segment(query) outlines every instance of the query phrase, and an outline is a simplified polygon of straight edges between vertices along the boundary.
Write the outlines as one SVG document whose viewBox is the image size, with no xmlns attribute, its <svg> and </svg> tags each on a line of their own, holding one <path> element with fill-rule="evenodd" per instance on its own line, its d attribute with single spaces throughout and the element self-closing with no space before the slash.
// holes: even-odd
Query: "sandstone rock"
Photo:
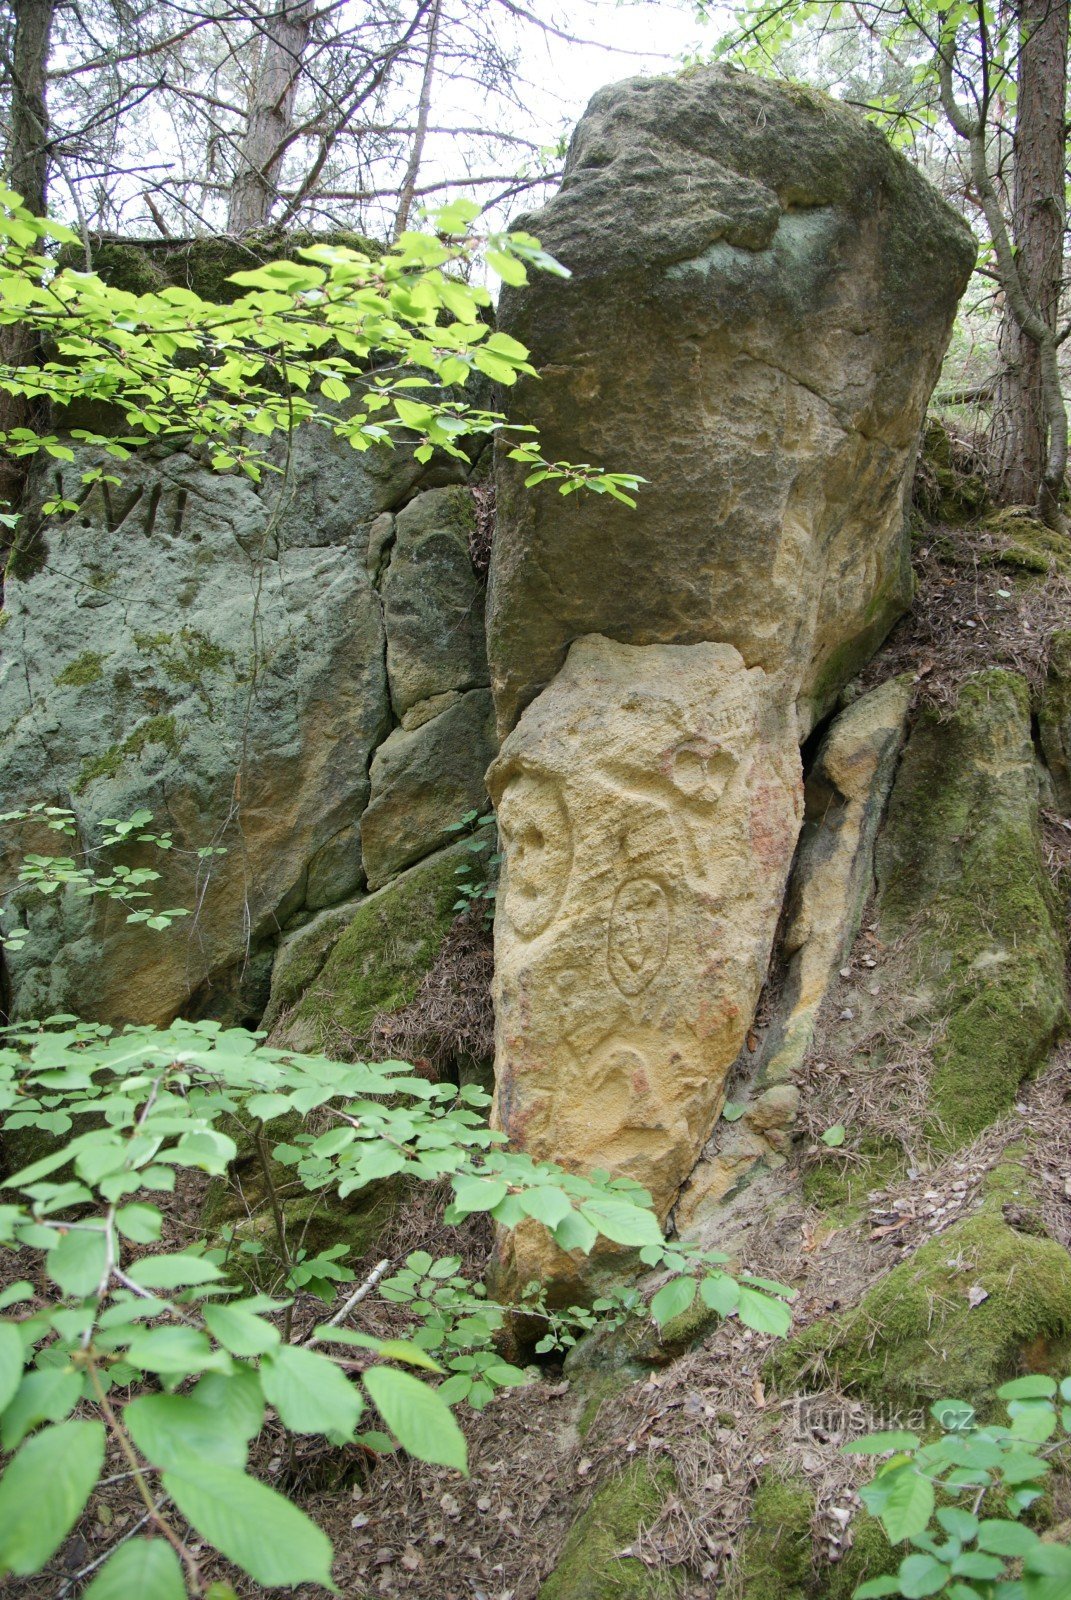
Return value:
<svg viewBox="0 0 1071 1600">
<path fill-rule="evenodd" d="M 469 553 L 469 535 L 474 519 L 471 491 L 461 487 L 428 491 L 415 499 L 394 519 L 394 542 L 381 586 L 387 639 L 387 668 L 393 709 L 399 720 L 420 702 L 450 691 L 465 691 L 488 683 L 484 635 L 483 587 L 474 571 Z"/>
<path fill-rule="evenodd" d="M 911 679 L 899 677 L 854 701 L 835 719 L 819 747 L 805 789 L 805 817 L 788 895 L 780 950 L 785 966 L 774 1015 L 757 1053 L 743 1052 L 736 1070 L 747 1083 L 746 1091 L 732 1091 L 746 1108 L 735 1122 L 720 1121 L 677 1206 L 676 1219 L 679 1229 L 717 1228 L 716 1207 L 747 1177 L 757 1162 L 776 1165 L 785 1158 L 800 1098 L 793 1079 L 813 1040 L 818 1012 L 856 936 L 865 900 L 873 887 L 874 840 L 887 803 L 912 697 Z"/>
<path fill-rule="evenodd" d="M 369 888 L 378 888 L 394 874 L 449 841 L 451 825 L 468 810 L 482 807 L 485 795 L 484 772 L 495 751 L 494 722 L 490 691 L 478 688 L 462 696 L 446 710 L 410 731 L 397 727 L 377 749 L 371 768 L 371 795 L 361 823 L 364 866 Z"/>
<path fill-rule="evenodd" d="M 79 474 L 96 459 L 82 447 L 55 475 L 80 510 L 62 522 L 51 521 L 19 572 L 7 574 L 0 692 L 0 789 L 5 809 L 45 801 L 74 808 L 83 845 L 94 844 L 100 819 L 151 810 L 155 829 L 173 829 L 176 847 L 166 857 L 141 847 L 119 858 L 163 870 L 153 902 L 197 911 L 164 935 L 126 924 L 126 909 L 106 902 L 15 893 L 8 909 L 30 925 L 24 950 L 7 954 L 16 1017 L 69 1011 L 110 1020 L 167 1021 L 181 1009 L 247 1022 L 258 1018 L 267 1000 L 273 946 L 282 926 L 355 896 L 366 886 L 361 817 L 371 796 L 373 887 L 443 843 L 445 825 L 483 798 L 483 772 L 492 754 L 486 684 L 482 592 L 467 551 L 472 494 L 460 484 L 414 494 L 420 482 L 442 483 L 457 467 L 418 464 L 406 450 L 358 453 L 322 429 L 295 434 L 282 477 L 267 474 L 262 485 L 213 473 L 192 453 L 152 448 L 124 464 L 120 482 L 84 490 Z M 5 837 L 7 878 L 26 849 L 56 854 L 56 836 L 25 827 Z M 197 857 L 203 846 L 222 847 L 224 855 Z"/>
<path fill-rule="evenodd" d="M 547 456 L 588 461 L 646 476 L 636 512 L 605 498 L 522 488 L 524 472 L 501 462 L 488 629 L 492 682 L 503 732 L 559 669 L 571 640 L 590 631 L 631 643 L 723 641 L 782 682 L 785 699 L 798 701 L 803 735 L 871 652 L 910 598 L 902 504 L 924 410 L 975 253 L 967 226 L 877 132 L 849 109 L 809 90 L 706 67 L 671 79 L 634 79 L 598 92 L 573 136 L 561 191 L 527 226 L 573 271 L 567 284 L 536 273 L 528 287 L 503 293 L 500 325 L 529 345 L 540 377 L 513 390 L 513 414 L 540 426 Z"/>
<path fill-rule="evenodd" d="M 1023 679 L 1003 669 L 988 669 L 966 681 L 953 708 L 923 705 L 903 751 L 875 854 L 876 893 L 860 962 L 832 992 L 819 1035 L 821 1058 L 853 1073 L 872 1074 L 886 1129 L 901 1107 L 904 1121 L 899 1143 L 884 1133 L 868 1134 L 865 1114 L 854 1140 L 862 1159 L 845 1165 L 835 1153 L 810 1166 L 804 1178 L 810 1199 L 827 1210 L 856 1204 L 869 1191 L 896 1181 L 905 1163 L 904 1150 L 925 1157 L 927 1145 L 952 1149 L 968 1142 L 1015 1104 L 1022 1081 L 1042 1069 L 1067 1018 L 1063 918 L 1042 856 L 1039 823 L 1039 772 L 1031 737 L 1029 693 Z"/>
<path fill-rule="evenodd" d="M 560 675 L 527 710 L 488 774 L 505 856 L 496 917 L 497 1121 L 530 1154 L 582 1171 L 600 1167 L 643 1184 L 664 1217 L 719 1111 L 724 1079 L 742 1044 L 763 979 L 800 821 L 801 779 L 794 719 L 760 669 L 747 669 L 731 645 L 630 647 L 594 635 L 574 643 Z M 534 1233 L 518 1243 L 527 1277 L 542 1246 Z"/>
</svg>

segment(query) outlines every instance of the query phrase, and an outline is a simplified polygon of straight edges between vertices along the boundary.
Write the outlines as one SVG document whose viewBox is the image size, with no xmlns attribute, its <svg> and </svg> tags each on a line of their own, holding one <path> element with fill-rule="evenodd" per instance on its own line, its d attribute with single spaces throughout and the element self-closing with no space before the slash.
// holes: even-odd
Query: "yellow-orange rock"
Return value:
<svg viewBox="0 0 1071 1600">
<path fill-rule="evenodd" d="M 760 668 L 747 669 L 734 647 L 716 644 L 631 646 L 593 635 L 574 642 L 560 675 L 526 711 L 488 773 L 505 855 L 496 922 L 497 1121 L 519 1147 L 583 1173 L 601 1167 L 644 1184 L 664 1217 L 719 1114 L 725 1075 L 741 1046 L 762 983 L 800 823 L 803 786 L 794 714 Z M 554 1263 L 550 1241 L 531 1230 L 516 1244 L 518 1273 L 529 1277 Z"/>
</svg>

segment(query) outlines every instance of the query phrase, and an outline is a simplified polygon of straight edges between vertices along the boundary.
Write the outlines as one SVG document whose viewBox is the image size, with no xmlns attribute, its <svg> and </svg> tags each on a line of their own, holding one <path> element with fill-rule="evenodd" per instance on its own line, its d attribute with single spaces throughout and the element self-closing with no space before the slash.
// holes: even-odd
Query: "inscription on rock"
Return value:
<svg viewBox="0 0 1071 1600">
<path fill-rule="evenodd" d="M 719 644 L 630 646 L 593 635 L 574 642 L 562 672 L 527 710 L 490 770 L 487 783 L 498 810 L 504 861 L 496 923 L 497 1121 L 524 1149 L 582 1172 L 600 1166 L 644 1184 L 665 1216 L 719 1113 L 726 1074 L 741 1046 L 761 986 L 800 822 L 801 774 L 795 717 L 761 668 L 748 669 L 734 647 Z M 547 1269 L 553 1252 L 533 1231 L 514 1240 L 518 1271 L 528 1276 Z"/>
</svg>

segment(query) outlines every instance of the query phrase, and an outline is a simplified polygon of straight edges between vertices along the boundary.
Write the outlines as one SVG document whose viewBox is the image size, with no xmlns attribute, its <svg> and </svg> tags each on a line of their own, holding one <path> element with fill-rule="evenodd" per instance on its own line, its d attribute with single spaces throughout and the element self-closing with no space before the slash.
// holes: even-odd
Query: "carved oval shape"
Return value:
<svg viewBox="0 0 1071 1600">
<path fill-rule="evenodd" d="M 639 877 L 627 880 L 620 885 L 615 895 L 608 928 L 608 967 L 611 978 L 624 995 L 633 996 L 643 991 L 664 967 L 668 955 L 671 917 L 670 900 L 663 886 L 652 878 Z"/>
</svg>

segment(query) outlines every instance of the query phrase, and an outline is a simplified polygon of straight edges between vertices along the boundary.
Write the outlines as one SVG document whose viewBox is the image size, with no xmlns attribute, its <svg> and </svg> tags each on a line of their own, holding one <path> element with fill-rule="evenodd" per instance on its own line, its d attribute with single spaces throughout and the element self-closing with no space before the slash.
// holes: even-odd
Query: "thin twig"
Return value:
<svg viewBox="0 0 1071 1600">
<path fill-rule="evenodd" d="M 369 1294 L 393 1263 L 389 1257 L 379 1261 L 359 1287 L 349 1296 L 337 1313 L 329 1319 L 325 1326 L 334 1327 L 341 1323 L 353 1308 Z M 307 1349 L 323 1341 L 318 1335 L 314 1334 L 304 1341 L 304 1345 Z"/>
</svg>

